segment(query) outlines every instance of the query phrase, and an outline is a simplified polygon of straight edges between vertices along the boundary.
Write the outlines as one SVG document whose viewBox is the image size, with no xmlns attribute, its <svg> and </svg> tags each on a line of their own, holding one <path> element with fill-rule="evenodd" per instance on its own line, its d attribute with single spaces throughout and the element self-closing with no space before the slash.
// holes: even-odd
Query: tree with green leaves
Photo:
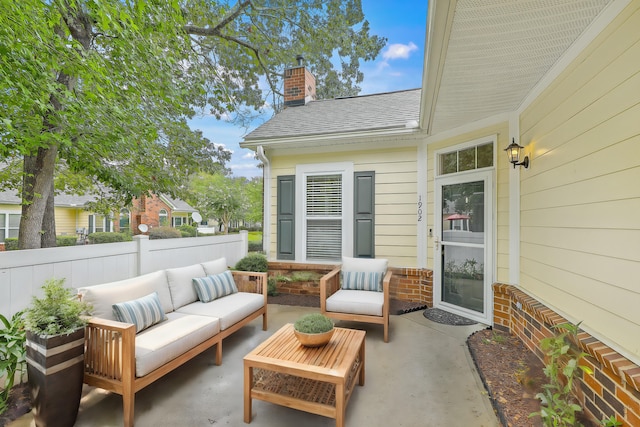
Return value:
<svg viewBox="0 0 640 427">
<path fill-rule="evenodd" d="M 362 13 L 360 0 L 297 0 L 293 1 L 241 0 L 235 2 L 208 0 L 50 0 L 0 0 L 0 143 L 0 163 L 21 167 L 20 180 L 23 207 L 19 235 L 20 249 L 55 246 L 54 178 L 64 173 L 73 178 L 62 180 L 61 189 L 71 192 L 108 188 L 105 197 L 112 205 L 125 204 L 135 197 L 153 192 L 175 195 L 193 173 L 222 171 L 230 154 L 188 127 L 187 119 L 202 111 L 241 122 L 267 102 L 276 110 L 280 107 L 283 71 L 298 53 L 306 57 L 318 81 L 318 97 L 355 94 L 363 77 L 359 69 L 360 61 L 375 59 L 386 40 L 369 34 L 369 26 Z"/>
<path fill-rule="evenodd" d="M 248 201 L 245 193 L 243 189 L 243 179 L 237 178 L 232 178 L 219 173 L 214 174 L 200 173 L 190 179 L 189 186 L 189 203 L 196 207 L 204 218 L 213 218 L 224 227 L 224 234 L 228 234 L 230 220 L 241 219 L 248 206 Z"/>
</svg>

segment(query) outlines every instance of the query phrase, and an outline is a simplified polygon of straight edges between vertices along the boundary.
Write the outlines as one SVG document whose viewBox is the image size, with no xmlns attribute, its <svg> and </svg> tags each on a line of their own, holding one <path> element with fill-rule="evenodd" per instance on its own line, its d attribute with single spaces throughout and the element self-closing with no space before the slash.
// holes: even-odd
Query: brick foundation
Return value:
<svg viewBox="0 0 640 427">
<path fill-rule="evenodd" d="M 433 275 L 431 270 L 412 268 L 403 268 L 389 267 L 393 274 L 390 286 L 390 297 L 399 300 L 423 303 L 429 307 L 433 307 L 433 298 L 432 285 Z M 298 271 L 312 271 L 317 273 L 321 276 L 329 272 L 339 265 L 313 264 L 303 264 L 283 262 L 269 262 L 268 273 L 269 277 L 274 277 L 278 275 L 289 275 L 293 272 Z M 281 293 L 286 293 L 304 295 L 319 295 L 319 280 L 315 282 L 279 282 L 277 285 L 277 291 Z"/>
<path fill-rule="evenodd" d="M 586 414 L 596 421 L 612 415 L 625 426 L 640 426 L 640 367 L 591 335 L 582 331 L 577 335 L 582 350 L 588 354 L 582 361 L 593 370 L 593 375 L 584 374 L 576 394 Z M 510 285 L 494 284 L 494 327 L 514 334 L 543 361 L 544 355 L 538 345 L 542 338 L 552 335 L 552 327 L 568 321 L 532 297 Z"/>
</svg>

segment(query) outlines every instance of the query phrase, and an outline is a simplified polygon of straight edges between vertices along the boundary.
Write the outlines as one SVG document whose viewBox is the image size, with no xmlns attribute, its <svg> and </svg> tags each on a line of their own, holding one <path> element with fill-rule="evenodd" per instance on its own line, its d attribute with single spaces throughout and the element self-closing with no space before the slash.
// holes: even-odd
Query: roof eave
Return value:
<svg viewBox="0 0 640 427">
<path fill-rule="evenodd" d="M 255 149 L 260 146 L 266 147 L 279 148 L 294 147 L 299 148 L 329 146 L 339 143 L 347 144 L 351 141 L 358 140 L 362 138 L 370 138 L 384 136 L 393 136 L 410 135 L 415 134 L 421 131 L 418 127 L 405 127 L 399 128 L 390 128 L 365 131 L 325 134 L 305 135 L 293 137 L 269 138 L 254 139 L 246 140 L 240 143 L 240 148 Z"/>
<path fill-rule="evenodd" d="M 445 62 L 448 43 L 451 31 L 457 0 L 430 0 L 428 6 L 427 27 L 425 37 L 425 53 L 423 73 L 420 117 L 419 122 L 420 128 L 424 129 L 427 134 L 431 134 L 433 120 Z"/>
</svg>

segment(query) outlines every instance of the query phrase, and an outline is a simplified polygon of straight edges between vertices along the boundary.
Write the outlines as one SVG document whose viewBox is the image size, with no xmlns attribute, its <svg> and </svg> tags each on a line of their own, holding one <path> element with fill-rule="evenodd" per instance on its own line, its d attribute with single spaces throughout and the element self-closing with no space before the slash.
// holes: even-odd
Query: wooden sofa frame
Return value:
<svg viewBox="0 0 640 427">
<path fill-rule="evenodd" d="M 134 426 L 134 411 L 135 393 L 157 380 L 216 344 L 215 365 L 222 365 L 222 340 L 235 332 L 259 316 L 263 316 L 263 330 L 267 331 L 267 273 L 232 271 L 236 283 L 240 291 L 264 294 L 264 306 L 227 329 L 222 331 L 162 366 L 142 377 L 135 377 L 135 325 L 97 318 L 92 318 L 86 327 L 85 340 L 85 364 L 84 383 L 122 395 L 123 401 L 124 427 Z"/>
<path fill-rule="evenodd" d="M 392 275 L 392 271 L 387 271 L 383 280 L 383 311 L 382 316 L 376 316 L 326 311 L 326 300 L 332 295 L 340 289 L 340 275 L 341 267 L 338 267 L 333 270 L 321 278 L 320 283 L 320 303 L 321 313 L 331 318 L 340 320 L 353 321 L 377 324 L 382 324 L 384 328 L 384 342 L 388 342 L 389 338 L 389 303 L 390 283 Z"/>
</svg>

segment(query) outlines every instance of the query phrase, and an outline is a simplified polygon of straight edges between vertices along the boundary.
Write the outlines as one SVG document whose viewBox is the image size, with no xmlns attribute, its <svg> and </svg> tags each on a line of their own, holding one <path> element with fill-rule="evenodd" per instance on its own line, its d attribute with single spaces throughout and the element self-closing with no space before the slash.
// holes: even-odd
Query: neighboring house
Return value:
<svg viewBox="0 0 640 427">
<path fill-rule="evenodd" d="M 120 214 L 119 225 L 120 229 L 126 227 L 131 229 L 135 234 L 139 234 L 138 225 L 145 224 L 150 228 L 165 226 L 178 227 L 182 225 L 191 223 L 191 216 L 196 210 L 187 203 L 179 199 L 173 199 L 168 196 L 164 195 L 157 196 L 154 194 L 150 196 L 144 196 L 138 199 L 133 200 L 131 209 L 121 209 Z"/>
<path fill-rule="evenodd" d="M 56 234 L 61 235 L 76 235 L 81 238 L 93 232 L 108 232 L 129 229 L 134 234 L 138 234 L 138 225 L 143 223 L 152 228 L 164 225 L 175 227 L 191 222 L 191 214 L 196 210 L 182 200 L 174 199 L 164 195 L 158 196 L 154 195 L 134 200 L 132 209 L 121 208 L 118 220 L 107 216 L 86 210 L 87 203 L 96 200 L 94 195 L 77 196 L 64 194 L 60 194 L 55 197 Z M 18 237 L 18 232 L 21 214 L 20 198 L 14 191 L 2 191 L 0 195 L 0 245 L 8 237 Z"/>
<path fill-rule="evenodd" d="M 302 66 L 285 71 L 285 110 L 247 136 L 241 146 L 257 151 L 265 165 L 265 246 L 269 259 L 302 262 L 338 262 L 341 255 L 388 258 L 392 267 L 430 271 L 434 278 L 423 294 L 430 305 L 514 332 L 533 350 L 552 325 L 565 319 L 582 325 L 581 342 L 596 373 L 581 385 L 585 408 L 594 418 L 614 414 L 628 425 L 640 425 L 640 285 L 640 112 L 640 0 L 609 0 L 544 2 L 509 0 L 491 2 L 432 0 L 429 5 L 422 91 L 408 91 L 314 102 L 313 80 Z M 528 155 L 529 167 L 511 166 L 504 151 L 512 141 L 524 147 L 521 158 Z M 454 212 L 467 217 L 468 230 L 454 230 L 448 219 Z M 290 95 L 308 93 L 295 100 Z"/>
</svg>

